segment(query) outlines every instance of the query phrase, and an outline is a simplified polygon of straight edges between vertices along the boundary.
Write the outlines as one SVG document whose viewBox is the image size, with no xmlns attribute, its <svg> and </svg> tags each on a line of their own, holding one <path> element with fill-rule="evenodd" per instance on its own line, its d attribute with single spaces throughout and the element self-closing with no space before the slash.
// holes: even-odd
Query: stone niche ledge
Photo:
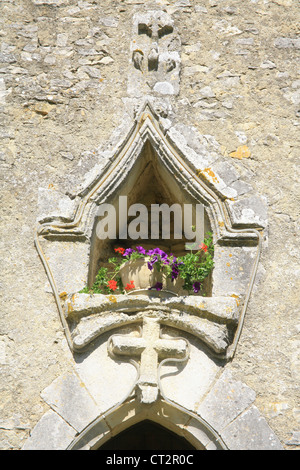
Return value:
<svg viewBox="0 0 300 470">
<path fill-rule="evenodd" d="M 158 296 L 146 295 L 116 295 L 86 294 L 76 293 L 68 296 L 65 302 L 65 314 L 67 319 L 78 321 L 81 318 L 95 314 L 120 311 L 128 313 L 134 313 L 140 311 L 155 310 L 168 312 L 172 312 L 176 311 L 180 314 L 186 313 L 201 317 L 208 318 L 213 321 L 222 322 L 237 322 L 239 315 L 239 301 L 234 297 L 208 297 L 194 296 L 172 297 L 164 299 Z"/>
<path fill-rule="evenodd" d="M 72 324 L 72 336 L 75 347 L 82 349 L 86 347 L 101 335 L 116 328 L 140 325 L 145 315 L 157 318 L 163 327 L 170 327 L 190 334 L 199 339 L 217 354 L 224 354 L 229 345 L 232 334 L 230 330 L 234 330 L 238 321 L 238 304 L 236 298 L 227 297 L 209 298 L 187 296 L 183 297 L 174 297 L 166 299 L 144 295 L 123 295 L 113 296 L 81 294 L 74 294 L 65 301 L 65 309 L 68 321 Z"/>
</svg>

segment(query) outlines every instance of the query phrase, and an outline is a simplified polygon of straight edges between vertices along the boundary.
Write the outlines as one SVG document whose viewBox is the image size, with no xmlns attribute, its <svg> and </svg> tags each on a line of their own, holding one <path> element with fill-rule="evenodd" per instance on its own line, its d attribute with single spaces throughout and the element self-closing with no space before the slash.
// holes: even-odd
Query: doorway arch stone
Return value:
<svg viewBox="0 0 300 470">
<path fill-rule="evenodd" d="M 151 405 L 146 405 L 140 402 L 135 394 L 130 394 L 124 401 L 101 413 L 95 399 L 77 374 L 61 376 L 42 392 L 42 397 L 50 407 L 36 425 L 22 450 L 95 450 L 121 432 L 142 421 L 149 420 L 166 428 L 187 440 L 196 450 L 283 450 L 281 443 L 255 405 L 255 392 L 243 383 L 235 380 L 229 370 L 224 370 L 214 383 L 208 393 L 193 410 L 189 410 L 180 404 L 163 397 Z"/>
<path fill-rule="evenodd" d="M 124 404 L 119 408 L 97 419 L 92 423 L 75 438 L 68 448 L 70 450 L 93 450 L 97 449 L 122 432 L 129 429 L 133 426 L 146 420 L 150 421 L 159 425 L 188 441 L 196 450 L 202 450 L 208 447 L 219 449 L 226 448 L 225 444 L 221 445 L 217 442 L 218 436 L 213 433 L 209 426 L 202 420 L 192 416 L 188 411 L 171 405 L 163 400 L 159 400 L 154 406 L 140 406 L 137 400 L 133 399 Z"/>
<path fill-rule="evenodd" d="M 149 420 L 144 420 L 130 427 L 113 437 L 100 447 L 97 450 L 113 450 L 117 451 L 124 450 L 169 450 L 167 451 L 176 450 L 196 450 L 184 437 L 179 436 L 165 427 L 153 422 Z"/>
</svg>

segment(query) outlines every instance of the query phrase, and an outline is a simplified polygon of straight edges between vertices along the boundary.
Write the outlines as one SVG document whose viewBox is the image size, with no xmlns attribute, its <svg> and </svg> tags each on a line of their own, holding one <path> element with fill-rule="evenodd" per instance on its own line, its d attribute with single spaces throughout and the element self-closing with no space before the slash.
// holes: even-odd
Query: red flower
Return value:
<svg viewBox="0 0 300 470">
<path fill-rule="evenodd" d="M 109 280 L 111 281 L 108 281 L 108 286 L 111 290 L 115 291 L 117 288 L 117 281 L 113 280 Z"/>
<path fill-rule="evenodd" d="M 201 243 L 199 246 L 199 248 L 203 250 L 205 252 L 209 251 L 208 250 L 207 244 L 206 246 L 204 243 Z"/>
<path fill-rule="evenodd" d="M 133 279 L 132 282 L 131 280 L 129 284 L 128 282 L 125 288 L 125 290 L 129 291 L 130 290 L 134 289 L 135 287 Z"/>
<path fill-rule="evenodd" d="M 114 251 L 121 254 L 122 256 L 124 254 L 125 250 L 124 248 L 120 247 L 119 248 L 115 248 Z"/>
</svg>

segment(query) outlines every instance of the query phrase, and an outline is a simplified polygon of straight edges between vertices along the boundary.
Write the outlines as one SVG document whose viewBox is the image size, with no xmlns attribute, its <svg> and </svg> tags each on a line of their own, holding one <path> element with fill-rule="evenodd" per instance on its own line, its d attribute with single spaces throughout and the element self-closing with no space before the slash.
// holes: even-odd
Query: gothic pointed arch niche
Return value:
<svg viewBox="0 0 300 470">
<path fill-rule="evenodd" d="M 259 219 L 254 213 L 253 221 L 246 221 L 230 208 L 234 203 L 229 196 L 233 193 L 212 170 L 207 168 L 207 156 L 195 152 L 170 124 L 166 126 L 164 121 L 147 100 L 137 115 L 126 137 L 122 139 L 100 168 L 96 166 L 87 176 L 86 181 L 71 200 L 77 205 L 71 217 L 44 216 L 40 221 L 35 239 L 37 248 L 47 272 L 70 348 L 75 352 L 81 352 L 102 333 L 120 326 L 142 322 L 142 311 L 150 308 L 155 311 L 161 311 L 159 300 L 136 296 L 130 299 L 130 317 L 123 314 L 129 309 L 127 296 L 121 295 L 111 298 L 103 295 L 91 296 L 79 292 L 87 283 L 91 283 L 100 263 L 107 254 L 97 239 L 95 229 L 97 221 L 99 205 L 106 202 L 115 203 L 120 194 L 128 194 L 129 200 L 150 203 L 153 195 L 158 201 L 202 203 L 205 207 L 206 226 L 212 231 L 215 248 L 215 265 L 208 294 L 199 301 L 196 297 L 188 296 L 181 297 L 176 301 L 172 299 L 165 303 L 166 318 L 159 321 L 170 322 L 170 313 L 174 314 L 174 325 L 198 337 L 219 357 L 230 358 L 236 349 L 258 265 L 262 242 Z M 190 316 L 190 322 L 183 322 L 182 311 Z M 147 202 L 151 185 L 155 188 Z"/>
<path fill-rule="evenodd" d="M 195 195 L 190 194 L 172 174 L 169 168 L 165 166 L 150 140 L 146 140 L 142 149 L 128 175 L 127 179 L 121 182 L 115 189 L 113 196 L 105 201 L 116 208 L 117 234 L 120 232 L 119 217 L 121 210 L 119 206 L 120 197 L 126 197 L 126 211 L 132 206 L 141 204 L 146 207 L 148 212 L 147 223 L 148 228 L 146 236 L 133 239 L 129 236 L 126 240 L 118 238 L 111 240 L 101 240 L 97 235 L 97 230 L 99 218 L 95 217 L 93 232 L 91 239 L 91 250 L 88 281 L 89 287 L 93 284 L 96 274 L 101 266 L 109 266 L 106 261 L 115 255 L 114 248 L 119 247 L 135 249 L 137 244 L 142 246 L 147 250 L 156 247 L 180 257 L 186 253 L 186 246 L 190 241 L 184 234 L 184 215 L 182 209 L 186 203 L 193 209 L 193 216 L 192 225 L 196 224 L 195 208 L 197 204 L 208 205 L 200 195 L 196 200 Z M 165 237 L 162 231 L 162 224 L 160 224 L 159 238 L 154 240 L 151 234 L 151 208 L 154 204 L 160 206 L 167 205 L 170 209 L 176 205 L 180 207 L 182 218 L 181 236 L 176 239 L 174 237 L 174 214 L 170 211 L 170 232 Z M 206 210 L 204 208 L 204 227 L 200 228 L 206 233 L 211 231 L 211 224 Z M 211 296 L 211 275 L 205 283 L 205 295 Z M 135 216 L 128 216 L 126 233 L 128 233 L 128 227 Z"/>
</svg>

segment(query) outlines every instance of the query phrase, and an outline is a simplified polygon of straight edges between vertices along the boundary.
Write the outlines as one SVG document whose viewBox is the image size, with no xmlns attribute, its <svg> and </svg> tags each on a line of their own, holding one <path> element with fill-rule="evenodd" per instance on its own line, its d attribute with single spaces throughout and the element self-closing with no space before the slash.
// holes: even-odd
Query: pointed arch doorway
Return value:
<svg viewBox="0 0 300 470">
<path fill-rule="evenodd" d="M 187 440 L 162 426 L 149 420 L 144 420 L 121 432 L 112 438 L 96 450 L 170 450 L 196 450 Z"/>
</svg>

